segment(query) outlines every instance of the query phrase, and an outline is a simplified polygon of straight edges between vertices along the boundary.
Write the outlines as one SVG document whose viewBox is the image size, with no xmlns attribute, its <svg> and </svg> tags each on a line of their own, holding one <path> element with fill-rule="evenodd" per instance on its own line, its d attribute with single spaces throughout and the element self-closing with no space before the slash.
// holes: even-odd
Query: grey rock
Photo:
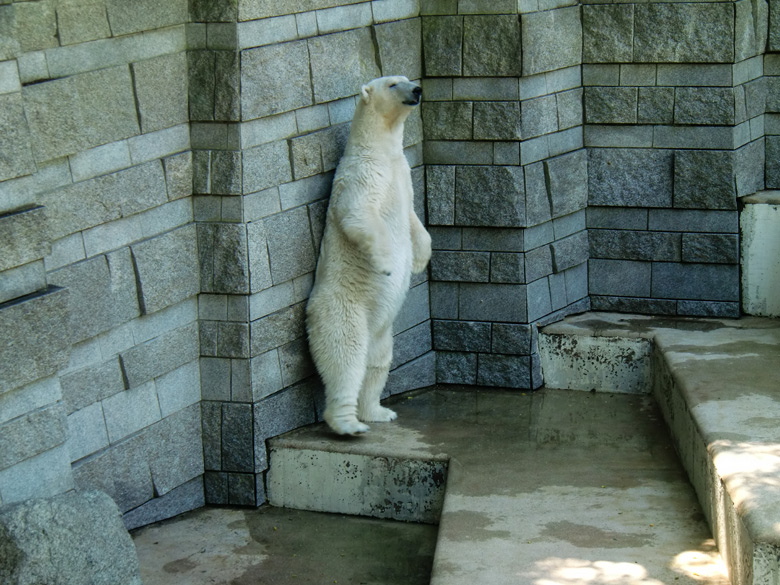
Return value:
<svg viewBox="0 0 780 585">
<path fill-rule="evenodd" d="M 215 71 L 216 67 L 216 52 L 209 50 L 191 50 L 187 52 L 188 74 L 189 81 L 188 96 L 189 116 L 191 121 L 205 121 L 214 120 L 216 81 Z"/>
<path fill-rule="evenodd" d="M 648 228 L 648 213 L 647 209 L 629 208 L 597 207 L 591 206 L 587 208 L 587 228 L 622 229 L 636 229 L 643 230 Z"/>
<path fill-rule="evenodd" d="M 418 358 L 401 366 L 390 372 L 387 383 L 385 387 L 385 393 L 389 396 L 416 389 L 430 386 L 436 383 L 436 352 L 429 351 Z"/>
<path fill-rule="evenodd" d="M 780 136 L 768 136 L 765 138 L 766 158 L 766 187 L 773 189 L 780 189 Z"/>
<path fill-rule="evenodd" d="M 497 76 L 519 76 L 522 68 L 520 30 L 519 18 L 515 15 L 466 15 L 464 19 L 463 48 L 463 75 L 468 76 L 486 77 Z"/>
<path fill-rule="evenodd" d="M 477 353 L 453 352 L 446 352 L 442 351 L 436 353 L 436 382 L 446 384 L 464 384 L 473 385 L 477 383 Z"/>
<path fill-rule="evenodd" d="M 35 499 L 3 507 L 0 511 L 0 550 L 4 551 L 0 558 L 0 580 L 9 583 L 78 583 L 86 585 L 141 585 L 138 562 L 133 543 L 122 522 L 117 505 L 103 492 L 75 492 L 48 499 Z"/>
<path fill-rule="evenodd" d="M 594 205 L 658 207 L 670 207 L 672 202 L 672 180 L 673 154 L 669 151 L 653 150 L 647 149 L 593 148 L 588 151 L 588 172 L 589 204 Z"/>
<path fill-rule="evenodd" d="M 589 262 L 589 289 L 591 294 L 613 296 L 651 297 L 651 269 L 654 265 L 649 262 L 643 262 L 624 260 L 592 259 Z"/>
<path fill-rule="evenodd" d="M 620 4 L 610 5 L 595 4 L 583 6 L 582 15 L 583 41 L 583 63 L 631 63 L 633 56 L 634 18 L 634 7 L 630 4 Z"/>
<path fill-rule="evenodd" d="M 131 3 L 127 3 L 121 0 L 105 0 L 112 31 L 115 36 L 165 27 L 188 22 L 188 0 L 171 0 L 167 2 L 160 3 L 155 0 L 141 0 Z"/>
<path fill-rule="evenodd" d="M 490 281 L 496 283 L 525 283 L 525 260 L 523 254 L 517 253 L 507 253 L 498 252 L 491 253 L 490 274 Z"/>
<path fill-rule="evenodd" d="M 682 234 L 682 261 L 686 262 L 739 264 L 739 242 L 737 234 Z"/>
<path fill-rule="evenodd" d="M 316 262 L 316 254 L 313 245 L 308 215 L 305 208 L 302 207 L 268 217 L 264 220 L 267 236 L 271 276 L 275 285 L 281 283 L 314 270 Z"/>
<path fill-rule="evenodd" d="M 86 260 L 49 273 L 49 283 L 69 289 L 68 308 L 71 342 L 76 343 L 108 330 L 137 317 L 140 313 L 136 288 L 136 276 L 129 249 L 124 248 L 114 252 Z"/>
<path fill-rule="evenodd" d="M 769 161 L 765 154 L 766 150 L 764 140 L 759 139 L 754 141 L 739 149 L 735 153 L 735 165 L 737 196 L 742 197 L 753 194 L 764 189 L 765 161 Z"/>
<path fill-rule="evenodd" d="M 252 322 L 251 327 L 251 355 L 256 356 L 286 344 L 305 335 L 305 324 L 304 317 L 305 303 L 298 303 Z"/>
<path fill-rule="evenodd" d="M 215 52 L 214 75 L 214 120 L 238 121 L 241 117 L 241 53 L 233 50 L 224 50 Z"/>
<path fill-rule="evenodd" d="M 214 341 L 214 356 L 222 358 L 248 358 L 250 353 L 249 349 L 250 345 L 249 324 L 237 322 L 226 322 L 220 321 L 212 323 L 216 330 L 216 338 Z M 201 325 L 201 333 L 204 331 Z"/>
<path fill-rule="evenodd" d="M 730 151 L 690 150 L 680 150 L 675 154 L 674 165 L 674 206 L 680 208 L 725 209 L 736 209 L 736 195 L 734 154 Z"/>
<path fill-rule="evenodd" d="M 221 439 L 222 435 L 222 402 L 206 400 L 204 394 L 204 399 L 201 403 L 201 413 L 202 435 L 204 454 L 204 467 L 207 476 L 209 471 L 220 470 L 222 449 Z"/>
<path fill-rule="evenodd" d="M 429 77 L 448 76 L 459 76 L 462 72 L 463 24 L 463 16 L 429 16 L 422 18 L 422 36 L 425 76 Z"/>
<path fill-rule="evenodd" d="M 197 227 L 197 234 L 200 271 L 200 280 L 201 292 L 210 293 L 230 293 L 237 294 L 249 292 L 249 266 L 246 229 L 244 225 L 227 223 L 199 223 Z"/>
<path fill-rule="evenodd" d="M 312 104 L 312 90 L 309 69 L 309 57 L 306 41 L 292 42 L 266 46 L 243 51 L 241 59 L 241 105 L 242 119 L 248 120 L 288 111 Z"/>
<path fill-rule="evenodd" d="M 199 404 L 194 404 L 169 416 L 154 424 L 148 431 L 145 439 L 149 466 L 156 495 L 164 495 L 194 479 L 202 475 L 204 470 L 201 434 L 201 410 Z"/>
<path fill-rule="evenodd" d="M 722 318 L 738 318 L 741 316 L 740 303 L 733 302 L 701 301 L 681 300 L 677 302 L 677 315 Z"/>
<path fill-rule="evenodd" d="M 397 368 L 401 365 L 411 362 L 431 351 L 433 345 L 431 328 L 429 320 L 422 323 L 398 334 L 394 336 L 393 357 L 391 365 L 391 370 Z"/>
<path fill-rule="evenodd" d="M 580 64 L 582 59 L 582 29 L 579 7 L 572 6 L 553 10 L 523 14 L 521 18 L 522 23 L 523 75 L 530 75 Z"/>
<path fill-rule="evenodd" d="M 0 180 L 5 180 L 33 173 L 36 169 L 31 148 L 30 135 L 20 93 L 0 94 Z"/>
<path fill-rule="evenodd" d="M 162 129 L 188 122 L 187 103 L 182 98 L 187 92 L 188 87 L 186 54 L 182 53 L 175 53 L 132 64 L 141 127 L 144 133 Z"/>
<path fill-rule="evenodd" d="M 638 87 L 638 102 L 637 121 L 641 124 L 669 124 L 673 123 L 674 117 L 674 100 L 675 92 L 674 88 L 668 87 Z"/>
<path fill-rule="evenodd" d="M 172 231 L 152 239 L 133 245 L 131 250 L 137 276 L 139 297 L 143 314 L 153 313 L 197 294 L 200 289 L 198 258 L 194 252 L 197 246 L 195 225 L 189 225 Z"/>
<path fill-rule="evenodd" d="M 740 276 L 738 265 L 722 264 L 696 264 L 654 263 L 652 270 L 652 297 L 657 298 L 723 301 L 739 302 Z"/>
<path fill-rule="evenodd" d="M 310 38 L 308 44 L 311 61 L 312 83 L 315 103 L 321 103 L 358 94 L 361 86 L 371 79 L 381 76 L 381 72 L 375 59 L 374 43 L 369 28 L 365 27 L 333 34 Z M 283 70 L 283 78 L 287 79 L 290 74 Z M 340 71 L 340 75 L 331 75 L 334 70 Z M 343 63 L 350 63 L 350 67 L 344 68 Z M 308 67 L 305 73 L 308 79 Z"/>
<path fill-rule="evenodd" d="M 525 274 L 527 282 L 532 282 L 550 274 L 553 272 L 552 253 L 550 246 L 545 245 L 528 251 L 525 255 Z"/>
<path fill-rule="evenodd" d="M 552 216 L 551 203 L 548 193 L 546 180 L 544 163 L 540 162 L 524 166 L 525 178 L 526 208 L 526 221 L 528 226 L 533 226 L 550 220 Z"/>
<path fill-rule="evenodd" d="M 458 319 L 458 284 L 454 283 L 440 283 L 434 281 L 430 283 L 430 305 L 431 315 L 433 318 L 454 319 Z"/>
<path fill-rule="evenodd" d="M 663 300 L 647 298 L 637 298 L 613 296 L 606 296 L 592 295 L 591 300 L 592 310 L 597 311 L 608 311 L 658 315 L 677 315 L 677 301 L 671 300 Z"/>
<path fill-rule="evenodd" d="M 44 263 L 41 259 L 28 264 L 13 268 L 0 273 L 0 303 L 1 303 L 39 291 L 46 289 L 47 285 Z"/>
<path fill-rule="evenodd" d="M 675 124 L 718 125 L 733 125 L 735 121 L 735 97 L 733 88 L 685 87 L 676 89 L 674 116 Z"/>
<path fill-rule="evenodd" d="M 638 63 L 728 63 L 734 60 L 734 8 L 726 4 L 710 3 L 649 3 L 635 5 L 635 20 L 638 24 L 635 30 L 634 45 L 634 61 Z"/>
<path fill-rule="evenodd" d="M 393 330 L 395 334 L 415 326 L 430 319 L 429 298 L 429 284 L 424 281 L 419 284 L 412 286 L 409 291 L 400 311 L 393 324 Z"/>
<path fill-rule="evenodd" d="M 420 79 L 422 75 L 421 50 L 421 21 L 417 18 L 413 18 L 374 26 L 382 71 L 382 75 L 402 75 L 412 80 Z"/>
<path fill-rule="evenodd" d="M 433 280 L 442 281 L 487 282 L 489 278 L 490 266 L 490 254 L 486 252 L 442 251 L 434 251 L 431 260 L 431 276 Z"/>
<path fill-rule="evenodd" d="M 635 124 L 637 120 L 637 113 L 638 97 L 637 88 L 629 87 L 586 87 L 584 93 L 585 123 L 600 124 Z"/>
<path fill-rule="evenodd" d="M 627 229 L 591 229 L 589 233 L 590 253 L 593 258 L 598 258 L 628 260 L 665 261 L 679 262 L 681 258 L 681 237 L 679 233 L 667 232 L 638 231 Z"/>
<path fill-rule="evenodd" d="M 463 228 L 462 233 L 463 249 L 473 250 L 519 252 L 524 250 L 524 236 L 525 232 L 521 229 L 500 229 L 478 228 Z"/>
<path fill-rule="evenodd" d="M 267 469 L 266 451 L 263 444 L 266 439 L 276 436 L 293 429 L 315 422 L 315 398 L 319 394 L 317 384 L 312 382 L 305 382 L 284 390 L 253 404 L 254 422 L 254 433 L 256 445 L 255 452 L 255 471 L 261 471 Z"/>
<path fill-rule="evenodd" d="M 254 474 L 236 473 L 228 473 L 228 504 L 236 506 L 254 506 L 259 505 L 256 501 L 256 479 Z"/>
<path fill-rule="evenodd" d="M 433 347 L 438 351 L 477 352 L 490 352 L 491 328 L 490 323 L 440 320 L 433 320 Z"/>
<path fill-rule="evenodd" d="M 477 383 L 484 386 L 489 386 L 524 389 L 530 389 L 530 356 L 516 356 L 489 354 L 479 354 Z"/>
<path fill-rule="evenodd" d="M 580 265 L 569 269 L 564 272 L 564 277 L 566 289 L 567 302 L 571 304 L 579 301 L 588 297 L 588 264 L 584 263 Z"/>
<path fill-rule="evenodd" d="M 238 3 L 232 0 L 191 0 L 190 5 L 191 17 L 193 22 L 235 22 L 238 16 Z"/>
<path fill-rule="evenodd" d="M 468 140 L 472 138 L 472 103 L 467 101 L 463 102 L 455 102 L 444 101 L 440 102 L 422 102 L 422 112 L 423 130 L 426 140 Z"/>
<path fill-rule="evenodd" d="M 770 23 L 768 35 L 768 50 L 775 52 L 780 51 L 780 27 L 778 27 L 778 23 L 780 23 L 780 5 L 775 1 L 769 1 L 769 23 Z"/>
<path fill-rule="evenodd" d="M 39 206 L 26 207 L 6 213 L 0 214 L 0 271 L 24 265 L 39 260 L 50 253 L 46 221 L 43 208 Z"/>
<path fill-rule="evenodd" d="M 192 195 L 193 191 L 193 158 L 192 151 L 189 151 L 168 157 L 163 160 L 166 186 L 169 200 L 177 200 Z"/>
<path fill-rule="evenodd" d="M 562 130 L 578 126 L 583 123 L 583 89 L 575 89 L 556 94 L 558 117 L 558 127 Z"/>
<path fill-rule="evenodd" d="M 556 218 L 587 208 L 588 203 L 588 188 L 589 162 L 587 153 L 584 148 L 576 151 L 546 160 L 544 166 L 552 215 Z"/>
<path fill-rule="evenodd" d="M 521 227 L 525 222 L 524 183 L 521 167 L 475 166 L 464 166 L 456 168 L 455 219 L 456 225 L 468 226 Z"/>
</svg>

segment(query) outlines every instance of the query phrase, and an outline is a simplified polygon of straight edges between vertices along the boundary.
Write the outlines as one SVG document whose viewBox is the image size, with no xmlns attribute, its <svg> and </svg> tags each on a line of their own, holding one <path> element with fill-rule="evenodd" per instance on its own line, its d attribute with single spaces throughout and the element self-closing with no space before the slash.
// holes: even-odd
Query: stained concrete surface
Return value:
<svg viewBox="0 0 780 585">
<path fill-rule="evenodd" d="M 396 423 L 374 424 L 370 434 L 348 441 L 334 438 L 319 424 L 286 435 L 287 448 L 439 458 L 448 455 L 446 491 L 430 578 L 434 585 L 484 584 L 589 585 L 727 584 L 724 570 L 692 489 L 677 458 L 655 403 L 649 396 L 544 389 L 533 393 L 443 387 L 414 392 L 391 400 L 400 417 Z M 351 531 L 353 518 L 327 516 L 336 523 L 326 530 L 315 516 L 293 512 L 295 538 L 279 539 L 284 512 L 271 508 L 259 511 L 209 510 L 135 534 L 145 585 L 217 583 L 418 583 L 410 577 L 392 577 L 399 566 L 430 567 L 425 539 L 395 536 L 386 526 L 397 525 L 399 535 L 417 525 L 378 521 L 364 534 Z M 357 566 L 367 562 L 374 568 L 364 576 L 357 575 Z M 334 544 L 338 535 L 347 539 L 342 545 Z M 198 574 L 209 575 L 210 580 L 194 580 Z M 321 469 L 318 473 L 334 473 L 336 469 Z M 196 521 L 190 529 L 180 523 Z M 228 513 L 233 518 L 215 520 Z"/>
</svg>

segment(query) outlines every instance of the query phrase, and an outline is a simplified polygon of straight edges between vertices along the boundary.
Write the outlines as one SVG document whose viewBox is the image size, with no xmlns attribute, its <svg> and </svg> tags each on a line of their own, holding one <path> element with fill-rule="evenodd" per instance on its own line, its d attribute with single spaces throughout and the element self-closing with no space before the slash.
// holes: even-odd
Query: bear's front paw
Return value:
<svg viewBox="0 0 780 585">
<path fill-rule="evenodd" d="M 392 272 L 393 267 L 392 263 L 389 259 L 385 258 L 380 258 L 375 255 L 372 259 L 372 265 L 375 270 L 381 274 L 386 276 L 390 276 Z"/>
<path fill-rule="evenodd" d="M 362 414 L 361 419 L 368 422 L 389 422 L 397 419 L 397 413 L 390 409 L 381 406 L 377 406 L 363 413 Z"/>
<path fill-rule="evenodd" d="M 330 428 L 339 435 L 349 435 L 353 436 L 366 433 L 370 430 L 369 426 L 357 420 L 352 421 L 333 421 L 329 422 Z"/>
</svg>

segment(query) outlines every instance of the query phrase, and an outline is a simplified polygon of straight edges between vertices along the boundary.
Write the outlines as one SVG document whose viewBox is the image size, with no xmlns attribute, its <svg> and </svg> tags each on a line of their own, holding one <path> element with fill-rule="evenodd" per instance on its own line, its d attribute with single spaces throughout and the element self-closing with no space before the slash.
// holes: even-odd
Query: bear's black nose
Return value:
<svg viewBox="0 0 780 585">
<path fill-rule="evenodd" d="M 412 91 L 415 96 L 419 99 L 422 93 L 422 88 L 418 86 L 415 86 Z"/>
</svg>

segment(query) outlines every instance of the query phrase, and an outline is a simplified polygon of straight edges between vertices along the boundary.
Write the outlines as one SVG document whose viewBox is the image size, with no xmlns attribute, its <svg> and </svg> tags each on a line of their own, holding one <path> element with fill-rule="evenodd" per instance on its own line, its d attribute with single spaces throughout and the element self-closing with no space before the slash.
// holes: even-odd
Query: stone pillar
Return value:
<svg viewBox="0 0 780 585">
<path fill-rule="evenodd" d="M 542 383 L 536 344 L 536 325 L 587 307 L 587 239 L 584 210 L 587 203 L 587 159 L 582 142 L 581 36 L 580 11 L 573 1 L 543 7 L 534 2 L 451 3 L 423 2 L 424 103 L 423 114 L 429 225 L 435 243 L 431 267 L 431 307 L 438 382 L 536 389 Z"/>
<path fill-rule="evenodd" d="M 585 143 L 589 148 L 590 291 L 593 308 L 669 315 L 739 316 L 738 198 L 764 188 L 764 116 L 767 94 L 762 53 L 767 41 L 767 2 L 741 0 L 734 3 L 655 3 L 610 5 L 591 3 L 583 4 Z"/>
</svg>

